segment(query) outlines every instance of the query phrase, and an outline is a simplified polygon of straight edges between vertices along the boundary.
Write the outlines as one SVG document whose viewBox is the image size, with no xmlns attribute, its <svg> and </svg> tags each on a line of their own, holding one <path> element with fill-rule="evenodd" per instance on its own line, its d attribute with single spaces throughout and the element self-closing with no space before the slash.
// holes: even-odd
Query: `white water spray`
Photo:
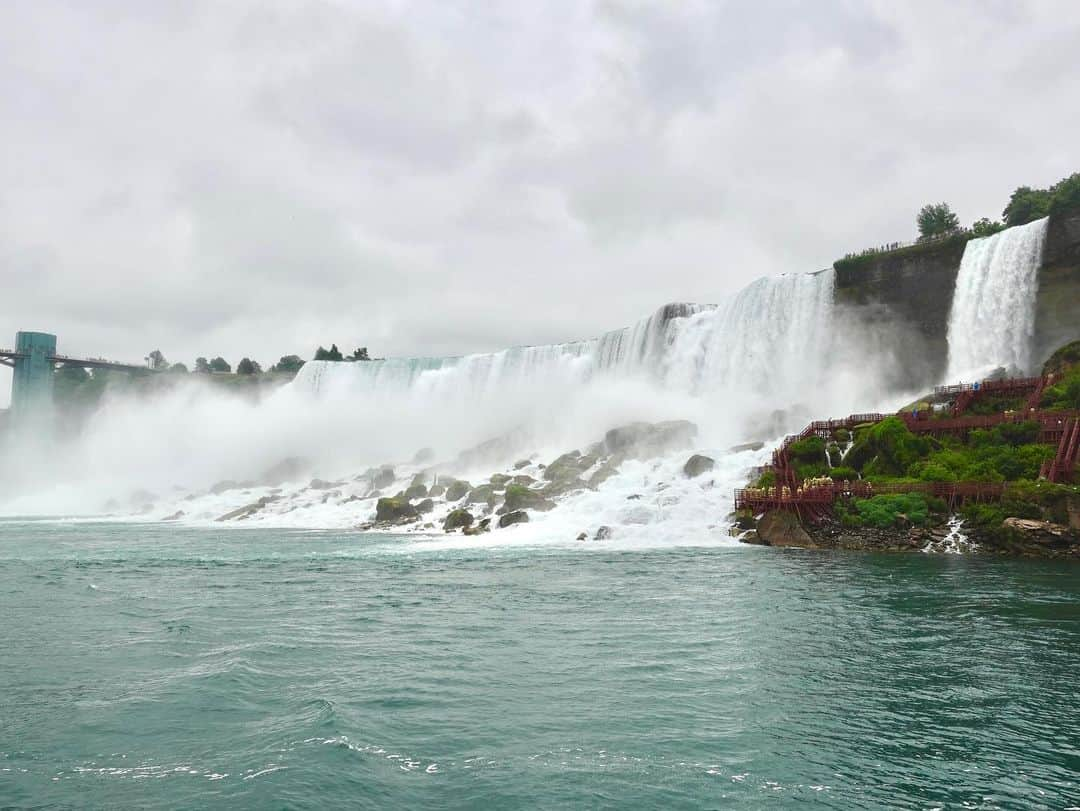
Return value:
<svg viewBox="0 0 1080 811">
<path fill-rule="evenodd" d="M 967 243 L 957 278 L 948 328 L 949 363 L 946 378 L 948 382 L 975 380 L 1001 366 L 1023 373 L 1029 372 L 1031 347 L 1035 322 L 1035 300 L 1038 289 L 1038 269 L 1041 264 L 1048 220 L 1044 218 L 1025 225 L 1007 229 L 989 237 L 972 240 Z"/>
</svg>

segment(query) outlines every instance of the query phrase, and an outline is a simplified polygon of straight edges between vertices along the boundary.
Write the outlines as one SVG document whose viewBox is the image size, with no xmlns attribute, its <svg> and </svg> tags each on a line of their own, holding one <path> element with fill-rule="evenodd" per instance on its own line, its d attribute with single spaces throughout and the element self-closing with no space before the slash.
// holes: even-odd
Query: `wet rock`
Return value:
<svg viewBox="0 0 1080 811">
<path fill-rule="evenodd" d="M 794 513 L 776 510 L 766 513 L 757 523 L 757 533 L 762 542 L 766 545 L 781 547 L 802 547 L 806 548 L 814 546 L 812 539 L 803 527 Z"/>
<path fill-rule="evenodd" d="M 375 489 L 383 489 L 392 485 L 396 478 L 395 472 L 392 466 L 385 465 L 374 470 L 370 479 L 371 487 Z"/>
<path fill-rule="evenodd" d="M 1004 520 L 1003 526 L 1024 540 L 1041 544 L 1048 544 L 1069 543 L 1074 541 L 1074 537 L 1068 526 L 1047 521 L 1035 520 L 1011 517 Z"/>
<path fill-rule="evenodd" d="M 384 497 L 377 500 L 375 519 L 380 522 L 396 523 L 416 518 L 419 512 L 405 499 L 401 497 Z"/>
<path fill-rule="evenodd" d="M 514 510 L 505 514 L 500 517 L 498 525 L 501 529 L 518 523 L 525 523 L 529 521 L 528 513 L 523 510 Z"/>
<path fill-rule="evenodd" d="M 523 474 L 518 474 L 511 479 L 511 483 L 516 485 L 529 486 L 535 483 L 536 481 L 533 477 Z"/>
<path fill-rule="evenodd" d="M 576 540 L 580 541 L 584 541 L 588 539 L 588 536 L 586 532 L 580 532 L 577 537 L 576 535 Z"/>
<path fill-rule="evenodd" d="M 707 456 L 695 454 L 688 459 L 683 468 L 684 475 L 690 478 L 694 478 L 712 470 L 715 465 L 715 460 Z"/>
<path fill-rule="evenodd" d="M 560 456 L 544 469 L 543 478 L 548 481 L 560 481 L 577 478 L 583 469 L 580 465 L 581 455 L 578 451 L 570 451 Z"/>
<path fill-rule="evenodd" d="M 505 502 L 500 512 L 507 513 L 528 509 L 547 511 L 554 508 L 555 504 L 546 497 L 542 491 L 536 490 L 520 485 L 510 485 L 507 489 L 505 495 Z"/>
<path fill-rule="evenodd" d="M 459 501 L 467 495 L 471 491 L 471 486 L 467 481 L 452 479 L 446 486 L 446 501 L 451 502 L 455 502 Z"/>
<path fill-rule="evenodd" d="M 469 505 L 478 504 L 485 504 L 489 506 L 493 506 L 495 502 L 495 493 L 492 485 L 480 485 L 470 490 L 465 499 L 465 504 Z"/>
<path fill-rule="evenodd" d="M 762 449 L 765 443 L 761 441 L 754 441 L 735 445 L 729 448 L 729 453 L 737 453 L 749 451 L 757 451 Z"/>
<path fill-rule="evenodd" d="M 338 486 L 338 483 L 331 482 L 317 478 L 314 478 L 308 485 L 308 489 L 315 490 L 328 490 Z"/>
<path fill-rule="evenodd" d="M 423 483 L 415 483 L 405 490 L 404 495 L 406 499 L 411 500 L 425 498 L 428 494 L 428 489 Z"/>
<path fill-rule="evenodd" d="M 594 540 L 604 540 L 612 538 L 613 531 L 611 527 L 602 524 L 597 530 L 594 536 Z"/>
<path fill-rule="evenodd" d="M 431 513 L 434 509 L 434 501 L 430 498 L 426 498 L 416 504 L 415 508 L 418 513 L 422 514 Z"/>
<path fill-rule="evenodd" d="M 635 500 L 639 500 L 643 497 L 639 494 L 631 494 L 627 496 L 626 495 L 626 500 L 631 501 Z"/>
<path fill-rule="evenodd" d="M 474 520 L 473 516 L 468 510 L 459 508 L 452 511 L 445 518 L 443 524 L 443 529 L 448 532 L 461 528 L 469 527 L 473 524 Z"/>
<path fill-rule="evenodd" d="M 531 460 L 527 459 L 523 459 L 515 462 L 513 466 L 513 470 L 520 470 L 527 467 L 531 464 Z"/>
<path fill-rule="evenodd" d="M 629 458 L 647 458 L 663 454 L 690 445 L 697 436 L 697 427 L 692 423 L 684 420 L 655 423 L 636 422 L 610 430 L 605 435 L 603 443 L 606 454 L 620 453 Z"/>
<path fill-rule="evenodd" d="M 183 510 L 179 510 L 174 513 L 162 519 L 162 521 L 168 522 L 172 521 L 176 521 L 185 516 L 186 514 Z"/>
<path fill-rule="evenodd" d="M 218 522 L 245 519 L 266 507 L 269 504 L 277 500 L 277 497 L 264 496 L 255 502 L 249 504 L 231 511 L 215 519 Z"/>
<path fill-rule="evenodd" d="M 602 463 L 598 469 L 588 478 L 588 485 L 593 488 L 597 488 L 613 476 L 617 474 L 624 459 L 620 453 L 610 457 Z"/>
<path fill-rule="evenodd" d="M 511 476 L 504 474 L 493 474 L 489 479 L 491 486 L 497 489 L 502 489 L 506 487 L 507 483 L 511 481 Z"/>
<path fill-rule="evenodd" d="M 446 492 L 446 487 L 442 484 L 437 482 L 431 486 L 428 491 L 428 495 L 433 498 L 443 497 Z"/>
</svg>

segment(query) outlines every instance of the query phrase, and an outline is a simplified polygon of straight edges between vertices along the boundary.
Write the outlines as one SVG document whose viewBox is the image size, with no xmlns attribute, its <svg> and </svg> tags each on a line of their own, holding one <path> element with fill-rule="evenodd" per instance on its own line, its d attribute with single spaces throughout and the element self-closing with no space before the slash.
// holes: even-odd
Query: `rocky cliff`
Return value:
<svg viewBox="0 0 1080 811">
<path fill-rule="evenodd" d="M 928 387 L 942 380 L 948 357 L 947 331 L 957 275 L 966 243 L 961 238 L 934 245 L 882 254 L 851 268 L 837 268 L 834 293 L 837 304 L 847 309 L 851 318 L 890 331 L 890 339 L 896 349 L 899 374 L 915 389 Z M 1032 358 L 1036 371 L 1055 348 L 1080 337 L 1080 320 L 1076 316 L 1080 299 L 1080 210 L 1050 218 L 1039 281 L 1040 286 L 1036 306 L 1036 328 Z"/>
</svg>

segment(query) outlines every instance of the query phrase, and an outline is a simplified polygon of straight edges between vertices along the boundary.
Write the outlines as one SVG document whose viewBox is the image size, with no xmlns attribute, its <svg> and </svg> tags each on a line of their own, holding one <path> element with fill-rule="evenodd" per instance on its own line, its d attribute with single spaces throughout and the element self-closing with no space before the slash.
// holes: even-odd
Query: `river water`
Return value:
<svg viewBox="0 0 1080 811">
<path fill-rule="evenodd" d="M 1080 566 L 915 554 L 901 556 L 804 552 L 730 546 L 625 549 L 597 544 L 449 549 L 410 538 L 346 533 L 178 528 L 162 525 L 6 522 L 0 528 L 0 807 L 461 808 L 611 807 L 1066 808 L 1080 805 Z"/>
</svg>

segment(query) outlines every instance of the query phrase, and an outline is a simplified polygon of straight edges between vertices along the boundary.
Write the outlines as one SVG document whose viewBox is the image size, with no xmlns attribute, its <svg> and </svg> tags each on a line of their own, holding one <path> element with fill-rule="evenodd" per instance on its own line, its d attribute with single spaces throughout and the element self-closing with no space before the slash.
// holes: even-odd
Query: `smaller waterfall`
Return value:
<svg viewBox="0 0 1080 811">
<path fill-rule="evenodd" d="M 1023 373 L 1029 370 L 1032 338 L 1034 333 L 1035 300 L 1038 287 L 1038 269 L 1041 263 L 1048 219 L 1044 218 L 1022 226 L 1014 227 L 988 237 L 970 241 L 966 246 L 957 278 L 948 328 L 949 361 L 946 382 L 969 381 L 1001 366 L 1014 368 Z"/>
</svg>

